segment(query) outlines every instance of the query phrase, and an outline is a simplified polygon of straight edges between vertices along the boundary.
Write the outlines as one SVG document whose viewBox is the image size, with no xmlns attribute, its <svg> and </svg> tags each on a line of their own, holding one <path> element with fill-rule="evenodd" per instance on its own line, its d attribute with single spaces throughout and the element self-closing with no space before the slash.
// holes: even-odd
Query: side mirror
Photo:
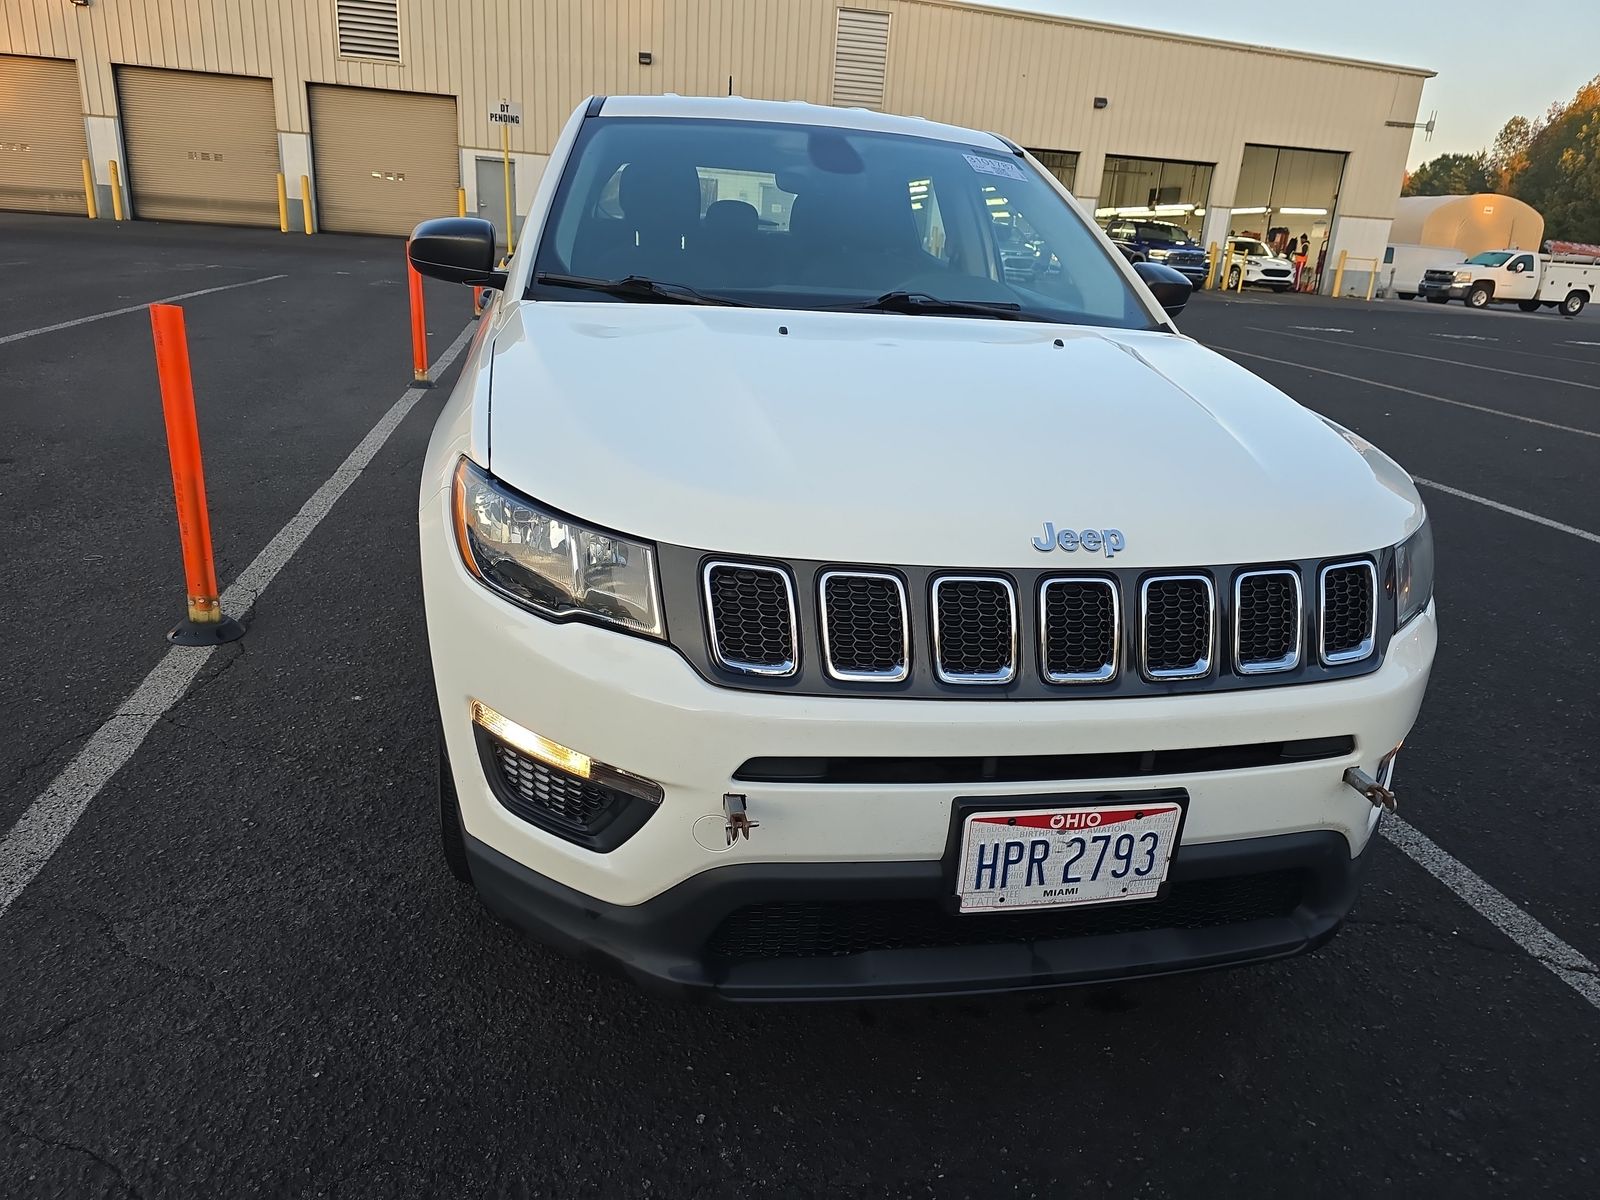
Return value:
<svg viewBox="0 0 1600 1200">
<path fill-rule="evenodd" d="M 423 275 L 445 281 L 480 286 L 499 290 L 505 287 L 506 272 L 496 270 L 494 227 L 489 221 L 473 217 L 448 217 L 425 221 L 415 226 L 408 245 L 408 256 L 412 266 Z"/>
<path fill-rule="evenodd" d="M 1152 262 L 1141 262 L 1133 264 L 1134 270 L 1149 289 L 1158 303 L 1168 315 L 1175 318 L 1184 310 L 1193 290 L 1193 286 L 1183 274 L 1163 264 Z"/>
</svg>

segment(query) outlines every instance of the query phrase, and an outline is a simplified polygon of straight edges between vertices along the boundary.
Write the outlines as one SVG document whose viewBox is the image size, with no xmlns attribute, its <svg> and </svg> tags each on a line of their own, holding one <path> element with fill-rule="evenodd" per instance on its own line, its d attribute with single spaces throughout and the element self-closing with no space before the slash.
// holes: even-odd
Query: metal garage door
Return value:
<svg viewBox="0 0 1600 1200">
<path fill-rule="evenodd" d="M 139 218 L 277 226 L 276 179 L 279 159 L 270 79 L 124 66 L 116 69 L 133 211 Z"/>
<path fill-rule="evenodd" d="M 76 66 L 74 61 L 0 55 L 0 208 L 86 215 L 81 163 L 87 155 L 83 113 Z"/>
<path fill-rule="evenodd" d="M 459 176 L 456 105 L 455 98 L 327 85 L 309 85 L 318 221 L 324 230 L 408 235 L 419 220 L 456 213 Z"/>
</svg>

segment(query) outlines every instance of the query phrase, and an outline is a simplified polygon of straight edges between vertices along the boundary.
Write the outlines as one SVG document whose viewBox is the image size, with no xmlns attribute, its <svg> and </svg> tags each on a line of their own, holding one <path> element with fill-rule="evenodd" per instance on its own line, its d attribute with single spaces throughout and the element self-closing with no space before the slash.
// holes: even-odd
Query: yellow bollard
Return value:
<svg viewBox="0 0 1600 1200">
<path fill-rule="evenodd" d="M 300 178 L 303 207 L 303 218 L 304 232 L 309 236 L 315 232 L 310 184 L 308 175 L 303 174 Z"/>
<path fill-rule="evenodd" d="M 1238 267 L 1238 282 L 1235 290 L 1237 295 L 1242 295 L 1243 288 L 1247 271 L 1248 259 L 1248 254 L 1241 257 Z"/>
<path fill-rule="evenodd" d="M 286 182 L 284 174 L 280 172 L 276 176 L 276 190 L 279 218 L 280 233 L 285 233 L 289 232 L 287 201 Z"/>
<path fill-rule="evenodd" d="M 507 226 L 507 257 L 514 253 L 514 214 L 513 209 L 511 163 L 509 145 L 509 126 L 502 124 L 502 147 L 503 151 L 505 206 Z"/>
<path fill-rule="evenodd" d="M 1342 285 L 1348 251 L 1342 249 L 1338 258 L 1332 291 L 1333 297 L 1338 298 L 1342 295 Z"/>
<path fill-rule="evenodd" d="M 121 179 L 117 161 L 113 159 L 108 161 L 111 182 L 114 219 L 119 222 L 125 219 Z"/>
<path fill-rule="evenodd" d="M 1209 245 L 1207 255 L 1208 273 L 1204 286 L 1207 290 L 1214 288 L 1218 270 L 1220 266 L 1219 256 L 1220 248 L 1217 243 L 1213 242 Z"/>
<path fill-rule="evenodd" d="M 89 219 L 97 219 L 98 215 L 95 194 L 95 187 L 89 160 L 86 158 L 82 160 L 82 170 L 86 204 L 86 214 Z"/>
<path fill-rule="evenodd" d="M 464 187 L 458 187 L 457 191 L 458 209 L 458 217 L 465 217 L 467 214 L 466 203 L 466 193 Z"/>
<path fill-rule="evenodd" d="M 1366 295 L 1366 299 L 1369 303 L 1373 299 L 1375 283 L 1377 277 L 1376 260 L 1374 260 L 1374 269 L 1369 274 L 1369 282 Z"/>
</svg>

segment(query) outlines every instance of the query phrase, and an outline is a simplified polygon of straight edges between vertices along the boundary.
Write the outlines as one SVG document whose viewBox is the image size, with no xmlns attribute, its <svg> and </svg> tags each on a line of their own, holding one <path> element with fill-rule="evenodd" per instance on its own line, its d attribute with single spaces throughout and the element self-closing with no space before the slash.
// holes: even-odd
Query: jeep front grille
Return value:
<svg viewBox="0 0 1600 1200">
<path fill-rule="evenodd" d="M 1176 680 L 1198 678 L 1211 673 L 1214 652 L 1214 590 L 1210 578 L 1200 575 L 1175 575 L 1149 578 L 1141 586 L 1141 604 L 1144 674 L 1152 680 Z"/>
<path fill-rule="evenodd" d="M 1120 616 L 1116 581 L 1102 578 L 1059 578 L 1046 580 L 1040 588 L 1041 666 L 1044 678 L 1052 684 L 1105 682 L 1116 675 L 1120 643 Z"/>
<path fill-rule="evenodd" d="M 704 567 L 704 583 L 711 648 L 719 665 L 731 671 L 763 676 L 786 676 L 794 674 L 798 666 L 794 594 L 788 573 L 780 568 L 747 563 L 713 562 Z"/>
<path fill-rule="evenodd" d="M 1016 675 L 1017 645 L 1017 609 L 1014 587 L 1008 578 L 981 576 L 943 576 L 932 582 L 934 654 L 936 671 L 942 682 L 958 684 L 1000 684 L 1010 682 Z"/>
<path fill-rule="evenodd" d="M 1325 565 L 1319 572 L 1320 609 L 1320 652 L 1323 663 L 1330 665 L 1359 661 L 1371 656 L 1375 649 L 1375 626 L 1377 602 L 1376 575 L 1373 563 L 1367 560 L 1352 560 Z"/>
<path fill-rule="evenodd" d="M 1153 573 L 1110 563 L 1075 572 L 1058 556 L 1041 557 L 1039 565 L 986 572 L 929 566 L 713 559 L 702 551 L 666 546 L 664 589 L 671 643 L 706 678 L 719 686 L 793 694 L 1030 700 L 1127 697 L 1288 685 L 1367 674 L 1381 665 L 1395 615 L 1393 597 L 1379 584 L 1394 568 L 1388 551 L 1365 557 L 1255 564 L 1238 562 Z"/>
<path fill-rule="evenodd" d="M 1246 572 L 1236 578 L 1234 590 L 1234 639 L 1235 667 L 1242 674 L 1266 674 L 1293 669 L 1299 662 L 1302 624 L 1301 593 L 1298 573 L 1287 569 Z"/>
<path fill-rule="evenodd" d="M 821 626 L 827 672 L 835 679 L 898 682 L 908 677 L 910 666 L 909 623 L 904 585 L 897 576 L 882 573 L 829 571 L 820 576 Z"/>
</svg>

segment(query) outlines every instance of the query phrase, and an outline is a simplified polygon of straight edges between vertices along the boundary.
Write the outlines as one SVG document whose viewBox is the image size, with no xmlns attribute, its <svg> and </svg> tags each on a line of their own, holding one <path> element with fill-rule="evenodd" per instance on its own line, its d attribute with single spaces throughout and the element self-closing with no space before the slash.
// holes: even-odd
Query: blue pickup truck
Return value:
<svg viewBox="0 0 1600 1200">
<path fill-rule="evenodd" d="M 1162 263 L 1184 274 L 1197 289 L 1204 286 L 1210 267 L 1205 249 L 1180 226 L 1166 222 L 1141 219 L 1115 219 L 1106 226 L 1107 233 L 1131 261 L 1149 261 Z"/>
</svg>

